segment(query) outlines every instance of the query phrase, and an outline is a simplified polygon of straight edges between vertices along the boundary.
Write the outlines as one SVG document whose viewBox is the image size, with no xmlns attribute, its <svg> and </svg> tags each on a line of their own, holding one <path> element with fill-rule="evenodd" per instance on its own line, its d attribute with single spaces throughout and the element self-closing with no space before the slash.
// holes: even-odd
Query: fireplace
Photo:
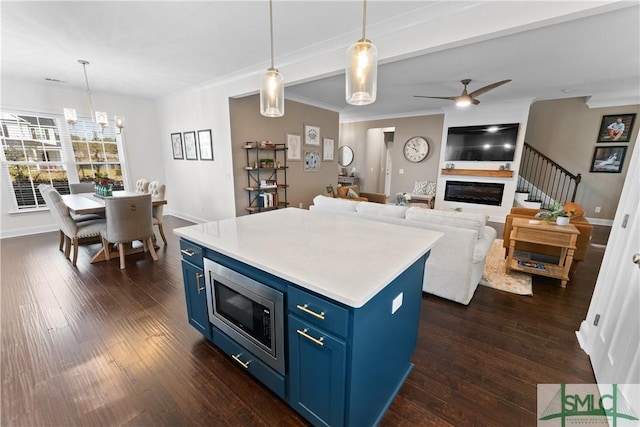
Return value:
<svg viewBox="0 0 640 427">
<path fill-rule="evenodd" d="M 479 182 L 451 181 L 447 180 L 446 183 L 444 199 L 446 201 L 469 203 L 497 206 L 501 207 L 504 189 L 504 184 L 496 183 Z"/>
</svg>

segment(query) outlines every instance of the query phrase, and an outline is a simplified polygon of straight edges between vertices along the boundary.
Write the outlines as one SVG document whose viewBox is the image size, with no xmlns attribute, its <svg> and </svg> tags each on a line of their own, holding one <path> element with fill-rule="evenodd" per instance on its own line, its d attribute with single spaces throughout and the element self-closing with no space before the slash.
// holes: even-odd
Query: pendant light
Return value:
<svg viewBox="0 0 640 427">
<path fill-rule="evenodd" d="M 260 87 L 260 110 L 262 115 L 268 117 L 282 117 L 284 114 L 284 90 L 283 77 L 274 66 L 273 31 L 272 0 L 269 1 L 270 13 L 270 36 L 271 58 L 271 67 L 267 69 L 261 78 Z"/>
<path fill-rule="evenodd" d="M 89 109 L 91 118 L 101 127 L 102 132 L 108 124 L 108 117 L 106 112 L 96 111 L 94 112 L 86 67 L 86 66 L 90 64 L 89 61 L 81 59 L 77 61 L 83 66 L 85 81 L 89 103 Z M 64 108 L 65 121 L 72 126 L 77 122 L 77 114 L 75 109 L 71 108 Z M 124 128 L 124 117 L 120 116 L 114 116 L 115 127 L 118 129 L 117 135 L 121 133 L 122 128 Z"/>
<path fill-rule="evenodd" d="M 373 103 L 376 99 L 377 87 L 377 48 L 365 37 L 366 23 L 366 8 L 367 0 L 363 1 L 363 19 L 362 38 L 348 48 L 347 52 L 346 79 L 346 101 L 348 104 L 361 106 Z"/>
</svg>

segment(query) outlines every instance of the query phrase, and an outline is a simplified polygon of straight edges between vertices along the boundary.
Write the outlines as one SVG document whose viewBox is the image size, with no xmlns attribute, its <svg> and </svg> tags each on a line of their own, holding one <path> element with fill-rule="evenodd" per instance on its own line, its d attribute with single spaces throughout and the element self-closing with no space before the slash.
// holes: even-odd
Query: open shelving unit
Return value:
<svg viewBox="0 0 640 427">
<path fill-rule="evenodd" d="M 244 168 L 247 174 L 247 183 L 244 188 L 248 195 L 248 204 L 246 208 L 250 213 L 254 213 L 283 208 L 288 206 L 287 192 L 288 186 L 287 182 L 286 145 L 256 142 L 246 142 L 243 146 L 246 152 L 246 164 Z"/>
</svg>

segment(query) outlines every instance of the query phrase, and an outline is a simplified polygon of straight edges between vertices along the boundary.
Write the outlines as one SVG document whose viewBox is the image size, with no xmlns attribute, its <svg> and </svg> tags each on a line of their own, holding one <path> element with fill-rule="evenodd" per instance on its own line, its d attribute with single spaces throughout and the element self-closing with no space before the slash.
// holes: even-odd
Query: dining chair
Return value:
<svg viewBox="0 0 640 427">
<path fill-rule="evenodd" d="M 143 241 L 145 252 L 149 250 L 154 261 L 158 260 L 152 240 L 153 233 L 151 213 L 151 194 L 141 194 L 134 196 L 105 198 L 106 226 L 100 231 L 106 260 L 110 260 L 110 243 L 117 244 L 119 249 L 120 263 L 120 269 L 125 269 L 125 246 L 136 240 Z"/>
<path fill-rule="evenodd" d="M 136 184 L 135 191 L 137 193 L 148 193 L 149 180 L 144 178 L 143 178 L 136 180 Z"/>
<path fill-rule="evenodd" d="M 76 267 L 80 239 L 100 236 L 100 232 L 104 227 L 106 223 L 106 219 L 98 219 L 75 222 L 61 196 L 56 189 L 51 186 L 41 184 L 38 188 L 60 230 L 60 240 L 59 249 L 64 251 L 66 258 L 70 260 L 71 248 L 74 247 L 72 263 Z"/>
<path fill-rule="evenodd" d="M 71 194 L 88 193 L 93 193 L 95 188 L 95 184 L 92 182 L 83 182 L 79 183 L 70 183 L 69 186 L 70 192 Z"/>
<path fill-rule="evenodd" d="M 157 206 L 152 206 L 152 224 L 157 225 L 161 236 L 165 246 L 167 245 L 167 240 L 164 233 L 163 228 L 163 209 L 164 205 Z M 151 195 L 152 199 L 159 199 L 163 200 L 165 197 L 165 192 L 166 186 L 158 181 L 150 181 L 148 188 L 149 192 Z"/>
<path fill-rule="evenodd" d="M 95 185 L 93 182 L 83 182 L 79 183 L 69 183 L 70 194 L 94 193 Z M 104 219 L 104 215 L 100 214 L 75 214 L 71 213 L 71 216 L 75 222 L 81 221 L 85 221 L 99 219 Z"/>
</svg>

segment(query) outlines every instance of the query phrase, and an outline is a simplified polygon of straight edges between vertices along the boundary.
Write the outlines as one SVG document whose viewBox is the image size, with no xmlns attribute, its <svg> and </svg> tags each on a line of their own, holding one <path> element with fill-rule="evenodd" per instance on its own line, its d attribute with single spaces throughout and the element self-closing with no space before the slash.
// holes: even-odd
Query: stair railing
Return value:
<svg viewBox="0 0 640 427">
<path fill-rule="evenodd" d="M 548 208 L 552 206 L 554 201 L 564 204 L 575 201 L 578 186 L 581 180 L 581 174 L 574 175 L 535 148 L 525 142 L 522 155 L 518 179 L 517 191 L 529 193 L 528 201 L 540 202 L 542 208 Z"/>
</svg>

